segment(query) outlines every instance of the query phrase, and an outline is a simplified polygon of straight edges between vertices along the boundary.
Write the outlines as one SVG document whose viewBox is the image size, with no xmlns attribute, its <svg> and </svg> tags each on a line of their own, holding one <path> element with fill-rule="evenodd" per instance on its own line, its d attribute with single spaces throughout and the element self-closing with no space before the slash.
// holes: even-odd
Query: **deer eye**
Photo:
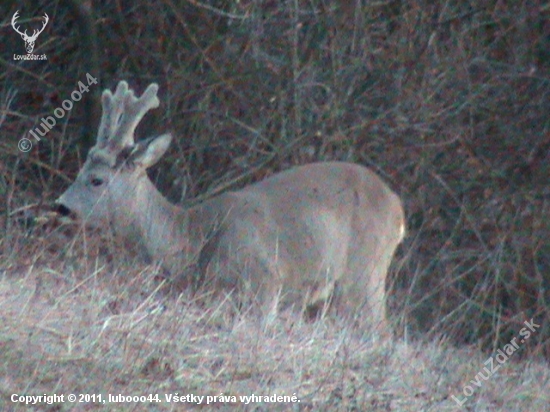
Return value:
<svg viewBox="0 0 550 412">
<path fill-rule="evenodd" d="M 92 177 L 90 181 L 91 185 L 95 187 L 97 187 L 103 184 L 103 179 L 96 177 Z"/>
</svg>

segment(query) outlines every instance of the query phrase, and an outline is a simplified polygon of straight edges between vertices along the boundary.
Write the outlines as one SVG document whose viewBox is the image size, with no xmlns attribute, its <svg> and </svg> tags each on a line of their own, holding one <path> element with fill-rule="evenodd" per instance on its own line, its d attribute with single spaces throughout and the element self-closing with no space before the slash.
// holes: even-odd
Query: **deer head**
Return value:
<svg viewBox="0 0 550 412">
<path fill-rule="evenodd" d="M 113 96 L 110 90 L 105 90 L 102 95 L 103 113 L 99 128 L 96 145 L 89 152 L 86 161 L 73 184 L 69 188 L 57 201 L 60 206 L 60 212 L 64 214 L 72 213 L 89 226 L 102 226 L 106 224 L 112 224 L 116 227 L 132 225 L 136 219 L 147 219 L 145 204 L 154 186 L 147 176 L 146 169 L 156 163 L 166 151 L 171 141 L 171 134 L 166 134 L 135 143 L 134 138 L 135 129 L 143 117 L 150 109 L 158 107 L 159 101 L 157 95 L 158 85 L 153 83 L 145 91 L 141 97 L 137 98 L 126 82 L 120 81 Z"/>
<path fill-rule="evenodd" d="M 16 21 L 18 18 L 18 11 L 12 16 L 11 25 L 15 31 L 20 34 L 25 43 L 26 50 L 28 54 L 32 53 L 34 49 L 36 39 L 42 31 L 43 31 L 49 20 L 49 16 L 45 13 L 43 17 L 44 18 L 43 27 L 39 30 L 34 30 L 32 35 L 30 36 L 26 34 L 26 29 L 24 32 L 20 32 L 19 27 L 16 27 Z"/>
</svg>

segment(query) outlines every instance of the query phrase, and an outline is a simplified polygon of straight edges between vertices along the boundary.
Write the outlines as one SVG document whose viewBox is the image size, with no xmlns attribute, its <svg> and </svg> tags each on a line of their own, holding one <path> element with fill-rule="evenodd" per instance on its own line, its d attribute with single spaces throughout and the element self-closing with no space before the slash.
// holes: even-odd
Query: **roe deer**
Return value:
<svg viewBox="0 0 550 412">
<path fill-rule="evenodd" d="M 61 214 L 72 214 L 90 226 L 109 226 L 116 232 L 145 247 L 150 257 L 159 262 L 174 276 L 186 276 L 188 284 L 220 290 L 236 290 L 239 296 L 253 297 L 261 307 L 271 313 L 279 307 L 292 305 L 308 311 L 330 306 L 344 316 L 370 319 L 382 329 L 385 325 L 385 279 L 392 257 L 405 232 L 404 212 L 399 197 L 376 175 L 365 167 L 345 162 L 321 162 L 295 167 L 237 191 L 222 194 L 191 208 L 183 209 L 168 202 L 148 178 L 146 170 L 161 158 L 171 143 L 171 135 L 167 134 L 137 142 L 133 139 L 136 127 L 146 113 L 159 105 L 157 84 L 150 84 L 141 97 L 137 99 L 126 82 L 120 81 L 113 96 L 110 90 L 104 90 L 102 97 L 103 112 L 97 139 L 75 181 L 57 201 Z"/>
</svg>

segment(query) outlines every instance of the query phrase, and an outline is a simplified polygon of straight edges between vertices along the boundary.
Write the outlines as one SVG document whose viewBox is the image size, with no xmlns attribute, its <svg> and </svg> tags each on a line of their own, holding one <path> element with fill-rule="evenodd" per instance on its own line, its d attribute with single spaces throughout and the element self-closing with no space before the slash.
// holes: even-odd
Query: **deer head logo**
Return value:
<svg viewBox="0 0 550 412">
<path fill-rule="evenodd" d="M 18 13 L 20 12 L 16 11 L 11 20 L 11 24 L 15 31 L 20 34 L 22 38 L 25 42 L 25 47 L 28 54 L 32 53 L 34 48 L 36 39 L 46 26 L 49 20 L 49 16 L 45 13 L 43 17 L 44 20 L 42 28 L 39 30 L 34 30 L 31 36 L 27 35 L 26 30 L 22 33 L 16 25 L 16 21 L 19 17 Z"/>
</svg>

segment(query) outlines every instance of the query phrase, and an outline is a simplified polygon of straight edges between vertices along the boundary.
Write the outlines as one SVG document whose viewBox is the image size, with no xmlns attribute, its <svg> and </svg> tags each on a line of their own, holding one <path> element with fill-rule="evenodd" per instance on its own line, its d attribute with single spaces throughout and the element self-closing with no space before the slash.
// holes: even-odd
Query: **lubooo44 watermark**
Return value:
<svg viewBox="0 0 550 412">
<path fill-rule="evenodd" d="M 73 90 L 70 95 L 71 99 L 66 99 L 62 102 L 61 107 L 56 108 L 53 112 L 53 116 L 42 117 L 41 122 L 38 126 L 28 132 L 38 143 L 57 123 L 57 121 L 63 118 L 67 112 L 71 111 L 73 107 L 73 102 L 77 102 L 82 99 L 82 95 L 86 93 L 90 90 L 90 86 L 97 84 L 98 80 L 90 74 L 86 72 L 86 79 L 87 85 L 82 81 L 78 81 L 78 89 Z M 24 137 L 18 141 L 18 149 L 23 152 L 31 151 L 33 144 L 32 140 L 27 137 Z"/>
</svg>

